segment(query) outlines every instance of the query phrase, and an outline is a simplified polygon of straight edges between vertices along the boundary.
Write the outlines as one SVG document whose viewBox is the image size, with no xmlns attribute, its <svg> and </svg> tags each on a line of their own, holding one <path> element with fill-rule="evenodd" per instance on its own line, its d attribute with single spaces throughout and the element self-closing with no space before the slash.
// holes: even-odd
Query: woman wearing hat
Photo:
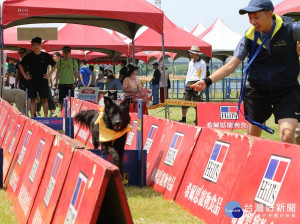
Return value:
<svg viewBox="0 0 300 224">
<path fill-rule="evenodd" d="M 15 80 L 16 69 L 14 63 L 14 61 L 13 60 L 9 60 L 9 66 L 6 72 L 6 74 L 5 79 L 6 77 L 5 84 L 7 86 L 11 86 L 9 87 L 14 88 Z"/>
<path fill-rule="evenodd" d="M 128 96 L 132 96 L 138 91 L 140 86 L 140 82 L 138 78 L 136 76 L 138 68 L 138 67 L 130 64 L 126 66 L 127 72 L 127 74 L 123 82 L 123 86 L 122 89 L 125 94 L 124 97 Z"/>
</svg>

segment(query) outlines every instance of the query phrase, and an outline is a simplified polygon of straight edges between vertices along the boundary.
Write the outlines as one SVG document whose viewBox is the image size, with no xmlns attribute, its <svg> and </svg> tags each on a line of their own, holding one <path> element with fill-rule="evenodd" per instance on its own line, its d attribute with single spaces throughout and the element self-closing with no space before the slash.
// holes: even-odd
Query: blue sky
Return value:
<svg viewBox="0 0 300 224">
<path fill-rule="evenodd" d="M 191 31 L 199 21 L 203 23 L 208 28 L 217 18 L 221 18 L 231 29 L 240 34 L 243 34 L 248 27 L 250 26 L 247 15 L 239 15 L 238 10 L 248 5 L 249 0 L 161 0 L 162 9 L 165 13 L 167 17 L 177 25 L 181 27 L 185 26 Z M 284 0 L 272 0 L 274 6 L 275 6 Z M 146 0 L 154 5 L 155 0 Z"/>
</svg>

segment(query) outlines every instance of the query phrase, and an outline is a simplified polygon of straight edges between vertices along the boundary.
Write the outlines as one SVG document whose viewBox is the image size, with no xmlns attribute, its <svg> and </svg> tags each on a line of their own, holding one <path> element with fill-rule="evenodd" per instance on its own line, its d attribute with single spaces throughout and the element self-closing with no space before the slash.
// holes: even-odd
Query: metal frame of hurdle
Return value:
<svg viewBox="0 0 300 224">
<path fill-rule="evenodd" d="M 73 120 L 71 116 L 71 103 L 68 104 L 67 98 L 64 99 L 64 105 L 63 103 L 64 110 L 63 117 L 33 117 L 31 118 L 57 131 L 62 131 L 62 133 L 72 138 L 74 138 Z M 28 116 L 28 101 L 27 88 L 26 91 L 26 116 Z M 71 93 L 70 89 L 68 94 L 69 102 L 71 102 Z M 69 112 L 67 115 L 67 111 Z"/>
</svg>

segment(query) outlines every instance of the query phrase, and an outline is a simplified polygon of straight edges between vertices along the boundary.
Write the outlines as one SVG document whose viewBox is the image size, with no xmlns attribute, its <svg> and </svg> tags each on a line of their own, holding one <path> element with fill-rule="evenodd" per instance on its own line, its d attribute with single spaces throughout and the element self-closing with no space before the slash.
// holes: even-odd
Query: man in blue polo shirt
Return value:
<svg viewBox="0 0 300 224">
<path fill-rule="evenodd" d="M 295 129 L 300 119 L 300 101 L 299 84 L 297 79 L 299 72 L 299 60 L 296 49 L 297 40 L 300 40 L 300 23 L 293 23 L 292 19 L 287 17 L 281 17 L 273 13 L 274 8 L 271 0 L 250 0 L 248 6 L 238 11 L 241 15 L 248 13 L 249 20 L 252 26 L 240 41 L 231 60 L 219 69 L 212 75 L 190 86 L 199 92 L 214 82 L 224 78 L 233 72 L 248 55 L 249 59 L 255 57 L 248 71 L 248 83 L 245 89 L 244 101 L 245 113 L 248 118 L 248 134 L 256 136 L 260 136 L 262 131 L 261 126 L 274 113 L 275 121 L 279 126 L 279 134 L 281 142 L 295 143 Z"/>
<path fill-rule="evenodd" d="M 80 81 L 79 86 L 88 87 L 89 87 L 92 79 L 92 75 L 90 74 L 92 74 L 89 68 L 87 68 L 86 64 L 88 63 L 84 60 L 81 60 L 80 63 L 79 80 Z"/>
</svg>

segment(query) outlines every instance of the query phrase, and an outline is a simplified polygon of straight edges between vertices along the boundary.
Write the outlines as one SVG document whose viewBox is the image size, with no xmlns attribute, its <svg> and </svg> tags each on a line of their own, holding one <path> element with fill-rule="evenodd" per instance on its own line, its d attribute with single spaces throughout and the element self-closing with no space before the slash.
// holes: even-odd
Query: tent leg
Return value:
<svg viewBox="0 0 300 224">
<path fill-rule="evenodd" d="M 163 73 L 163 80 L 165 80 L 165 70 L 166 72 L 165 67 L 165 50 L 164 37 L 164 33 L 162 33 L 162 51 L 163 55 L 162 53 L 163 63 L 162 62 L 163 67 L 162 71 Z M 169 108 L 166 104 L 165 106 L 165 118 L 168 118 L 169 110 L 168 112 Z M 164 87 L 164 99 L 166 99 L 168 88 Z"/>
</svg>

